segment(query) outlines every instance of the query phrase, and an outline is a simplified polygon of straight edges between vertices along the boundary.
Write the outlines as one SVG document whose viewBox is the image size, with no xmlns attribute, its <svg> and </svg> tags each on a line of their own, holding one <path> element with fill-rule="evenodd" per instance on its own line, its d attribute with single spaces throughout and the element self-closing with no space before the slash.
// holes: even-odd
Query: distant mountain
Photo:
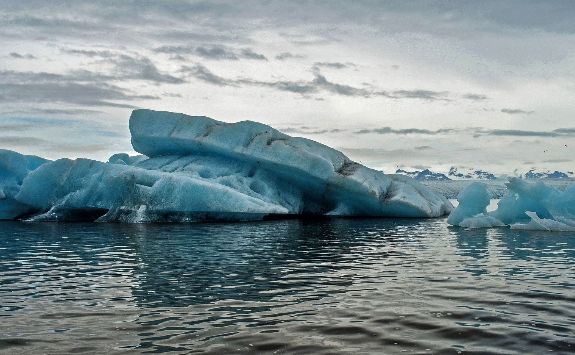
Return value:
<svg viewBox="0 0 575 355">
<path fill-rule="evenodd" d="M 555 179 L 565 179 L 569 178 L 574 177 L 574 173 L 572 171 L 564 172 L 556 171 L 550 172 L 552 171 L 539 172 L 534 169 L 531 169 L 526 173 L 522 175 L 523 178 L 528 179 L 540 179 L 544 178 Z"/>
<path fill-rule="evenodd" d="M 437 181 L 452 180 L 445 175 L 446 174 L 432 172 L 430 169 L 426 169 L 419 171 L 418 170 L 414 171 L 407 171 L 402 169 L 398 169 L 395 173 L 412 177 L 416 180 L 423 181 L 428 181 L 433 180 Z"/>
<path fill-rule="evenodd" d="M 496 180 L 498 177 L 494 174 L 484 170 L 478 169 L 462 169 L 455 167 L 451 167 L 447 174 L 439 172 L 434 172 L 429 169 L 419 170 L 413 170 L 397 169 L 395 173 L 408 176 L 420 181 L 437 181 L 460 180 Z M 575 173 L 572 171 L 561 172 L 563 171 L 537 171 L 536 169 L 532 169 L 523 174 L 515 172 L 515 176 L 526 179 L 564 179 L 575 178 Z"/>
<path fill-rule="evenodd" d="M 497 177 L 493 174 L 489 172 L 482 170 L 469 170 L 462 172 L 455 167 L 450 167 L 448 174 L 449 177 L 459 179 L 476 179 L 491 180 L 495 180 Z"/>
</svg>

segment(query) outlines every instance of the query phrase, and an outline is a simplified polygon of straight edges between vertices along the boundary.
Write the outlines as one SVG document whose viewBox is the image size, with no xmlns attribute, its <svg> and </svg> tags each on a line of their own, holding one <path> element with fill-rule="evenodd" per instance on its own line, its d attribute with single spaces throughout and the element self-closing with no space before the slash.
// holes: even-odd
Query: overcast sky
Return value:
<svg viewBox="0 0 575 355">
<path fill-rule="evenodd" d="M 147 108 L 207 116 L 224 121 L 254 120 L 269 124 L 289 134 L 307 137 L 342 150 L 355 160 L 387 172 L 400 167 L 428 167 L 443 171 L 451 166 L 483 168 L 504 174 L 531 168 L 575 170 L 575 1 L 164 1 L 64 1 L 2 0 L 0 7 L 0 147 L 47 157 L 87 157 L 103 159 L 116 152 L 131 151 L 127 122 L 132 108 Z"/>
</svg>

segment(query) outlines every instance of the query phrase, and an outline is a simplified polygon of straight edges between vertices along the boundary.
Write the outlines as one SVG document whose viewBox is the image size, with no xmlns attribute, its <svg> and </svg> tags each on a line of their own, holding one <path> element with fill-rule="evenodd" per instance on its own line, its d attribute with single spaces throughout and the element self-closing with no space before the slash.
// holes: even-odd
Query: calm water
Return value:
<svg viewBox="0 0 575 355">
<path fill-rule="evenodd" d="M 0 353 L 138 353 L 142 352 L 275 353 L 532 353 L 574 353 L 575 347 L 575 234 L 510 231 L 506 229 L 470 231 L 448 228 L 444 220 L 359 220 L 337 219 L 325 221 L 282 221 L 236 224 L 143 225 L 98 224 L 52 224 L 0 223 Z"/>
</svg>

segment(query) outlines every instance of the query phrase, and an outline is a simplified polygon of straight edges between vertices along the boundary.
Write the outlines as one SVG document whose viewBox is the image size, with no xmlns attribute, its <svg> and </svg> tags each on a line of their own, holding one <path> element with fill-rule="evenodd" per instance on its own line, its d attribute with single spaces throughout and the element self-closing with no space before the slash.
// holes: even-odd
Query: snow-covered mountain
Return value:
<svg viewBox="0 0 575 355">
<path fill-rule="evenodd" d="M 536 171 L 535 169 L 531 169 L 526 173 L 521 176 L 526 179 L 545 179 L 543 178 L 552 179 L 565 179 L 575 177 L 574 172 L 572 171 L 565 172 L 557 171 Z"/>
<path fill-rule="evenodd" d="M 412 177 L 416 180 L 423 181 L 429 181 L 431 180 L 436 181 L 440 181 L 451 180 L 445 174 L 441 173 L 437 173 L 430 170 L 426 169 L 419 171 L 418 170 L 412 171 L 407 171 L 403 169 L 399 169 L 394 173 L 397 174 L 404 175 Z"/>
<path fill-rule="evenodd" d="M 477 169 L 473 169 L 461 170 L 456 167 L 450 167 L 448 174 L 449 177 L 457 179 L 470 179 L 491 180 L 495 180 L 497 177 L 493 174 L 489 172 L 483 170 Z"/>
</svg>

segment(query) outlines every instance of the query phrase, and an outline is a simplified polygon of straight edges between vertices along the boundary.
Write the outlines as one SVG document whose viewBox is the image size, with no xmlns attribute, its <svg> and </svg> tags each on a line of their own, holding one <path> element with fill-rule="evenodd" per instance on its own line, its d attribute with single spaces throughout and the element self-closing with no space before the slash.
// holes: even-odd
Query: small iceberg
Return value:
<svg viewBox="0 0 575 355">
<path fill-rule="evenodd" d="M 115 154 L 106 162 L 84 159 L 47 161 L 37 157 L 26 157 L 10 151 L 0 151 L 0 162 L 17 157 L 18 162 L 8 166 L 0 165 L 0 219 L 26 219 L 32 221 L 67 221 L 84 220 L 108 222 L 178 222 L 216 220 L 256 220 L 275 215 L 310 215 L 400 217 L 438 217 L 451 213 L 452 205 L 446 198 L 407 176 L 385 174 L 356 163 L 339 151 L 308 139 L 289 136 L 261 123 L 249 121 L 226 123 L 206 117 L 148 110 L 134 110 L 129 121 L 133 149 L 142 155 L 132 157 L 124 153 Z"/>
<path fill-rule="evenodd" d="M 484 183 L 477 182 L 470 185 L 460 192 L 458 196 L 459 206 L 452 211 L 448 218 L 448 224 L 468 228 L 484 228 L 508 226 L 512 229 L 525 230 L 560 231 L 575 231 L 575 184 L 562 191 L 546 185 L 542 182 L 531 183 L 518 178 L 512 178 L 506 183 L 507 193 L 499 202 L 497 209 L 491 212 L 486 211 L 489 201 L 489 195 L 487 187 Z"/>
</svg>

